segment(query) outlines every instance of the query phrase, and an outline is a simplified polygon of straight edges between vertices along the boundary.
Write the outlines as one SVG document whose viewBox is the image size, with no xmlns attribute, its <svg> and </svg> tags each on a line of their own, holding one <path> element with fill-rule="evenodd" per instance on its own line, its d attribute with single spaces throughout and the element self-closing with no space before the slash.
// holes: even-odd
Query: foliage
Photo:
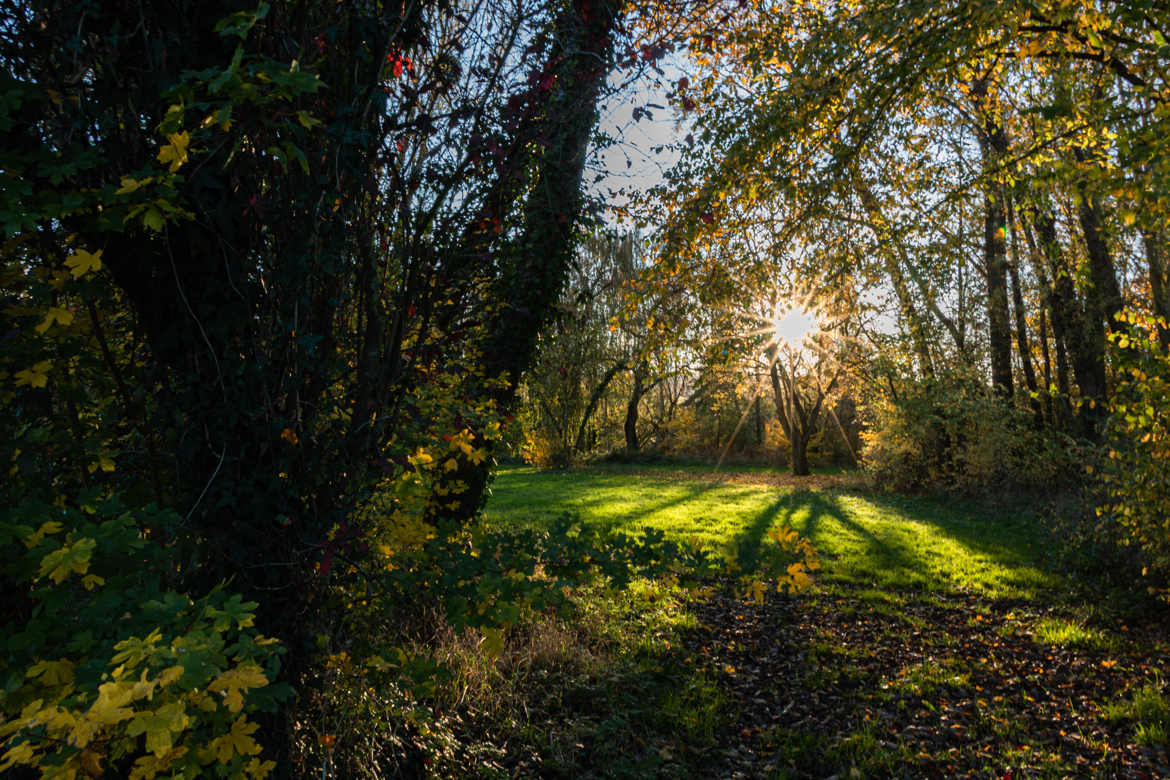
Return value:
<svg viewBox="0 0 1170 780">
<path fill-rule="evenodd" d="M 888 390 L 879 387 L 864 409 L 868 425 L 863 434 L 863 462 L 878 486 L 899 491 L 938 489 L 977 492 L 1014 488 L 1044 491 L 1075 483 L 1082 467 L 1076 443 L 1060 434 L 1031 427 L 1028 414 L 991 395 L 979 379 L 964 371 L 943 373 L 923 382 L 890 376 Z"/>
<path fill-rule="evenodd" d="M 265 777 L 274 767 L 253 736 L 259 725 L 248 717 L 259 711 L 272 711 L 289 693 L 287 686 L 270 684 L 278 675 L 280 648 L 252 625 L 257 605 L 218 587 L 198 599 L 167 589 L 167 553 L 157 540 L 181 520 L 173 512 L 124 506 L 117 495 L 99 496 L 92 491 L 77 500 L 48 503 L 30 499 L 0 512 L 0 576 L 9 599 L 2 628 L 5 637 L 0 673 L 3 680 L 0 771 L 17 766 L 36 767 L 45 776 L 97 776 L 107 771 L 144 779 L 161 774 Z"/>
<path fill-rule="evenodd" d="M 189 636 L 222 656 L 218 670 L 152 687 L 169 650 L 126 666 L 168 711 L 174 736 L 196 728 L 182 772 L 202 760 L 198 739 L 217 737 L 218 715 L 178 717 L 197 687 L 215 690 L 217 675 L 246 669 L 249 686 L 228 687 L 230 712 L 248 712 L 273 699 L 252 668 L 265 659 L 246 626 L 203 625 L 221 604 L 254 604 L 256 623 L 283 643 L 285 679 L 306 682 L 325 605 L 343 604 L 380 576 L 376 615 L 402 615 L 413 600 L 442 600 L 449 584 L 456 604 L 484 609 L 473 620 L 499 620 L 530 575 L 476 564 L 464 528 L 482 501 L 500 427 L 570 263 L 581 208 L 580 173 L 617 30 L 617 5 L 538 2 L 465 11 L 444 3 L 385 4 L 185 2 L 176 9 L 138 1 L 123 7 L 5 0 L 0 52 L 0 165 L 10 183 L 0 197 L 5 348 L 0 369 L 6 506 L 81 509 L 119 502 L 131 523 L 109 552 L 98 530 L 71 537 L 48 573 L 84 571 L 90 554 L 119 555 L 137 533 L 151 551 L 96 597 L 133 616 L 152 598 L 166 605 L 155 627 L 112 621 L 90 665 L 107 663 L 131 637 L 167 648 Z M 237 746 L 219 742 L 216 756 L 229 766 L 257 724 L 279 761 L 291 761 L 287 710 L 233 722 Z M 17 635 L 43 606 L 41 586 L 5 559 L 3 596 L 23 606 L 11 628 Z M 120 760 L 131 748 L 120 720 L 101 736 Z M 466 580 L 446 580 L 426 556 L 457 561 Z M 165 739 L 156 727 L 150 753 Z"/>
<path fill-rule="evenodd" d="M 1165 583 L 1170 574 L 1170 536 L 1165 521 L 1170 514 L 1170 403 L 1170 352 L 1159 339 L 1158 329 L 1166 324 L 1158 318 L 1129 311 L 1117 316 L 1123 327 L 1110 337 L 1117 370 L 1117 387 L 1110 403 L 1106 455 L 1101 464 L 1101 478 L 1106 495 L 1105 503 L 1097 510 L 1101 520 L 1099 530 L 1102 535 L 1138 549 L 1147 567 L 1143 571 L 1157 578 L 1153 585 L 1165 596 L 1168 592 Z"/>
</svg>

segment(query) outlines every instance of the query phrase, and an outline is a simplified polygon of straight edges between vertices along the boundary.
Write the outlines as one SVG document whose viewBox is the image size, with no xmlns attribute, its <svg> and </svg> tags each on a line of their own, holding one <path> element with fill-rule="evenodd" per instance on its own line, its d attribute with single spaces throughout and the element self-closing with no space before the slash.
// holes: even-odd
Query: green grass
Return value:
<svg viewBox="0 0 1170 780">
<path fill-rule="evenodd" d="M 1167 744 L 1170 733 L 1170 702 L 1163 693 L 1161 683 L 1156 680 L 1145 685 L 1134 693 L 1131 699 L 1117 702 L 1107 705 L 1104 712 L 1106 720 L 1112 722 L 1133 721 L 1135 738 L 1136 744 L 1150 746 Z"/>
<path fill-rule="evenodd" d="M 1131 645 L 1103 604 L 1079 602 L 1094 584 L 1053 572 L 1061 551 L 1039 506 L 1018 500 L 981 501 L 932 496 L 901 497 L 866 490 L 847 480 L 812 479 L 813 489 L 791 479 L 773 480 L 766 469 L 685 464 L 607 464 L 586 470 L 553 473 L 513 465 L 500 470 L 485 512 L 489 524 L 539 527 L 566 513 L 597 529 L 633 534 L 652 528 L 681 541 L 692 540 L 747 564 L 768 559 L 776 546 L 768 531 L 789 525 L 819 548 L 818 587 L 795 598 L 777 597 L 764 606 L 731 587 L 692 595 L 668 582 L 637 581 L 624 590 L 596 586 L 578 593 L 573 640 L 547 667 L 517 661 L 515 679 L 495 681 L 500 691 L 526 690 L 524 699 L 500 706 L 496 724 L 509 723 L 539 757 L 542 775 L 584 777 L 713 777 L 754 751 L 748 777 L 895 776 L 913 766 L 925 776 L 947 776 L 952 764 L 989 771 L 1018 766 L 1052 777 L 1071 776 L 1125 739 L 1144 745 L 1163 745 L 1170 730 L 1170 710 L 1158 684 L 1142 688 L 1100 662 L 1100 654 L 1129 652 Z M 1046 660 L 1078 658 L 1098 703 L 1071 717 L 1062 698 L 1075 679 L 1046 678 Z M 1062 741 L 1065 729 L 1081 722 L 1100 743 Z M 744 722 L 742 713 L 778 694 L 759 722 Z M 1066 714 L 1058 732 L 1039 723 L 1054 710 Z M 1102 719 L 1126 722 L 1125 729 L 1093 729 Z M 800 721 L 802 707 L 818 722 Z M 752 670 L 729 677 L 724 669 Z"/>
<path fill-rule="evenodd" d="M 1047 644 L 1082 649 L 1088 649 L 1104 651 L 1115 649 L 1119 641 L 1115 637 L 1107 633 L 1082 624 L 1082 623 L 1060 618 L 1045 618 L 1039 622 L 1034 630 L 1035 638 Z"/>
<path fill-rule="evenodd" d="M 989 597 L 1029 598 L 1060 583 L 1042 567 L 1047 538 L 1039 521 L 1026 509 L 930 497 L 901 497 L 847 490 L 823 491 L 802 490 L 724 480 L 725 472 L 712 479 L 709 467 L 684 469 L 694 478 L 678 479 L 679 469 L 627 468 L 547 473 L 532 468 L 513 467 L 501 470 L 486 510 L 490 522 L 539 524 L 568 511 L 598 528 L 634 533 L 653 527 L 681 540 L 693 539 L 710 548 L 750 560 L 766 555 L 773 543 L 766 535 L 770 529 L 787 524 L 811 540 L 820 552 L 823 564 L 822 583 L 855 585 L 882 591 L 908 590 L 974 593 Z"/>
</svg>

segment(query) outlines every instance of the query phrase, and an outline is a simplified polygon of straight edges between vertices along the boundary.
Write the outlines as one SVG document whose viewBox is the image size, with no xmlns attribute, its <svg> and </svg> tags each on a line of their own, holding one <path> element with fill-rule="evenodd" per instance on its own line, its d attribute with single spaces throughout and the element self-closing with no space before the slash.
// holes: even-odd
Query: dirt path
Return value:
<svg viewBox="0 0 1170 780">
<path fill-rule="evenodd" d="M 707 761 L 711 777 L 1095 777 L 1140 778 L 1170 777 L 1170 762 L 1164 749 L 1137 746 L 1132 722 L 1107 720 L 1104 705 L 1130 699 L 1135 691 L 1170 668 L 1166 630 L 1155 625 L 1117 627 L 1125 639 L 1105 650 L 1050 646 L 1034 639 L 1033 628 L 1046 614 L 1035 605 L 910 593 L 901 605 L 880 600 L 873 591 L 840 590 L 755 605 L 733 597 L 717 597 L 694 606 L 704 627 L 687 638 L 688 650 L 720 682 L 734 723 Z"/>
</svg>

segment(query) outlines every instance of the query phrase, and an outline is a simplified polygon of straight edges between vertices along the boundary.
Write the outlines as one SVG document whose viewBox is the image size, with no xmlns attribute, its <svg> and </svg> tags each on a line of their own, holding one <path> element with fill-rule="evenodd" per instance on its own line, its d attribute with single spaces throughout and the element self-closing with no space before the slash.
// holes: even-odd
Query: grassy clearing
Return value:
<svg viewBox="0 0 1170 780">
<path fill-rule="evenodd" d="M 611 777 L 999 776 L 1005 771 L 1031 776 L 1110 776 L 1159 771 L 1168 724 L 1160 686 L 1147 685 L 1168 649 L 1163 643 L 1143 646 L 1101 607 L 1076 604 L 1068 580 L 1052 570 L 1054 544 L 1038 508 L 1018 501 L 995 503 L 928 497 L 905 498 L 841 486 L 849 481 L 814 477 L 815 490 L 757 469 L 712 470 L 695 465 L 611 466 L 584 471 L 546 472 L 512 466 L 501 471 L 486 511 L 489 523 L 539 526 L 567 512 L 594 527 L 633 534 L 652 527 L 680 540 L 693 540 L 749 565 L 772 554 L 771 529 L 788 524 L 818 546 L 823 567 L 814 590 L 757 603 L 730 589 L 694 599 L 660 582 L 641 582 L 619 593 L 601 588 L 578 594 L 578 616 L 560 628 L 535 615 L 531 624 L 515 629 L 505 659 L 470 676 L 485 681 L 483 693 L 466 699 L 497 702 L 483 727 L 528 752 L 527 760 L 499 757 L 512 775 Z M 543 631 L 554 638 L 551 663 L 532 662 L 547 640 L 533 640 Z"/>
<path fill-rule="evenodd" d="M 734 481 L 734 473 L 711 475 L 711 470 L 692 466 L 693 479 L 678 479 L 679 469 L 661 469 L 548 472 L 527 468 L 507 468 L 499 473 L 488 509 L 489 520 L 512 523 L 540 523 L 567 511 L 600 528 L 636 533 L 643 528 L 656 528 L 680 539 L 694 539 L 707 546 L 747 561 L 766 555 L 774 543 L 766 537 L 769 529 L 787 524 L 811 540 L 819 549 L 824 567 L 822 583 L 856 585 L 887 593 L 908 590 L 942 592 L 962 591 L 1003 598 L 1030 598 L 1061 583 L 1043 568 L 1048 538 L 1035 513 L 1026 507 L 843 491 L 811 491 Z"/>
</svg>

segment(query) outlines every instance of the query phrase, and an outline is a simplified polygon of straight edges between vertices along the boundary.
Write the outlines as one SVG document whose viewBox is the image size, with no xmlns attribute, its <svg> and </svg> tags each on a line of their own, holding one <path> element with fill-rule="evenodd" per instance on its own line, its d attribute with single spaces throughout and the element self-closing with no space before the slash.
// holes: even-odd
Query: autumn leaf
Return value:
<svg viewBox="0 0 1170 780">
<path fill-rule="evenodd" d="M 275 761 L 262 761 L 258 758 L 253 758 L 244 768 L 245 773 L 257 780 L 262 780 L 269 775 L 276 765 Z"/>
<path fill-rule="evenodd" d="M 29 386 L 35 388 L 41 388 L 45 387 L 47 383 L 48 373 L 51 367 L 51 361 L 46 360 L 36 363 L 33 367 L 16 372 L 14 376 L 16 386 Z"/>
<path fill-rule="evenodd" d="M 75 664 L 63 658 L 57 661 L 41 660 L 28 669 L 27 676 L 31 678 L 40 677 L 43 684 L 53 686 L 71 683 L 74 677 L 73 672 Z"/>
<path fill-rule="evenodd" d="M 488 658 L 493 660 L 499 657 L 504 648 L 503 630 L 499 628 L 484 628 L 483 633 L 484 637 L 480 645 L 481 648 Z"/>
<path fill-rule="evenodd" d="M 231 712 L 240 712 L 244 704 L 244 700 L 241 691 L 266 686 L 269 682 L 260 667 L 254 664 L 243 664 L 222 673 L 208 685 L 208 690 L 212 692 L 223 692 L 226 705 Z"/>
<path fill-rule="evenodd" d="M 88 569 L 91 557 L 97 542 L 91 538 L 83 538 L 72 544 L 53 551 L 44 557 L 41 562 L 38 574 L 38 579 L 47 576 L 55 583 L 60 584 L 72 573 L 85 574 Z"/>
<path fill-rule="evenodd" d="M 74 279 L 80 278 L 86 274 L 95 271 L 100 270 L 102 266 L 101 258 L 103 250 L 99 250 L 95 253 L 91 253 L 85 250 L 79 250 L 65 260 L 65 264 L 69 269 Z"/>
<path fill-rule="evenodd" d="M 52 535 L 61 532 L 64 528 L 63 524 L 57 521 L 47 521 L 41 525 L 39 529 L 24 539 L 24 543 L 27 548 L 31 549 L 39 545 L 45 536 Z"/>
<path fill-rule="evenodd" d="M 130 194 L 153 181 L 153 177 L 148 177 L 143 179 L 137 180 L 129 176 L 121 177 L 121 187 L 114 193 L 118 195 Z"/>
<path fill-rule="evenodd" d="M 145 744 L 146 750 L 160 757 L 173 749 L 174 735 L 186 729 L 190 721 L 185 712 L 185 705 L 180 700 L 165 704 L 156 711 L 138 712 L 127 726 L 127 734 L 134 737 L 144 733 L 146 737 Z"/>
<path fill-rule="evenodd" d="M 167 135 L 168 145 L 162 147 L 157 157 L 158 161 L 164 164 L 169 164 L 169 169 L 173 174 L 187 161 L 188 155 L 189 133 L 185 132 Z"/>
<path fill-rule="evenodd" d="M 230 732 L 217 738 L 211 742 L 210 747 L 211 753 L 220 764 L 229 764 L 234 754 L 247 755 L 258 754 L 262 749 L 251 736 L 258 728 L 258 724 L 247 721 L 245 717 L 241 716 L 232 725 Z"/>
<path fill-rule="evenodd" d="M 67 309 L 53 306 L 49 308 L 44 320 L 40 324 L 35 327 L 36 332 L 43 334 L 55 323 L 64 326 L 71 324 L 74 318 L 74 314 Z"/>
</svg>

